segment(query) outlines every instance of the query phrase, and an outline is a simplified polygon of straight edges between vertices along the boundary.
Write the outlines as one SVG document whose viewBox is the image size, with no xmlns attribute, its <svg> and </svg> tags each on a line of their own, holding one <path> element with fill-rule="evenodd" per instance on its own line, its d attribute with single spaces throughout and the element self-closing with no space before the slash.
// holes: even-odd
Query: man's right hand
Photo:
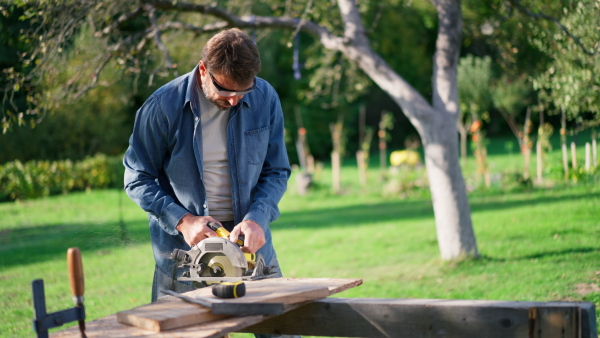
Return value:
<svg viewBox="0 0 600 338">
<path fill-rule="evenodd" d="M 175 229 L 181 232 L 187 244 L 191 247 L 197 244 L 206 238 L 211 237 L 218 237 L 217 233 L 215 232 L 207 226 L 208 222 L 215 222 L 221 224 L 218 221 L 210 216 L 194 216 L 188 213 L 182 217 Z"/>
</svg>

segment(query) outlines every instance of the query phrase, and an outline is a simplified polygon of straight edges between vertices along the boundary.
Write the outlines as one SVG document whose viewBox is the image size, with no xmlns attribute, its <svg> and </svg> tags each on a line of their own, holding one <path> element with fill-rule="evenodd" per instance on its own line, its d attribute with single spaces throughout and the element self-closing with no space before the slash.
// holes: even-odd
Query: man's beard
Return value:
<svg viewBox="0 0 600 338">
<path fill-rule="evenodd" d="M 213 104 L 220 110 L 226 110 L 230 108 L 231 106 L 229 102 L 225 100 L 220 100 L 209 96 L 208 91 L 205 85 L 204 85 L 203 81 L 201 81 L 202 91 L 207 99 L 207 100 Z"/>
</svg>

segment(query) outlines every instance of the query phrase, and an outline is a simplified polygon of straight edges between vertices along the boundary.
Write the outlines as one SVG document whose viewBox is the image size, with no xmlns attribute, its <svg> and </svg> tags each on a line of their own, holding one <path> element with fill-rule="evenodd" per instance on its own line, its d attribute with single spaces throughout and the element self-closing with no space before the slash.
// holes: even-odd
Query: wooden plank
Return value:
<svg viewBox="0 0 600 338">
<path fill-rule="evenodd" d="M 209 309 L 201 307 L 178 300 L 179 301 L 162 301 L 117 313 L 117 320 L 121 323 L 131 325 L 143 329 L 157 332 L 191 325 L 195 323 L 200 323 L 212 321 L 228 317 L 221 315 L 213 315 Z"/>
<path fill-rule="evenodd" d="M 166 296 L 164 301 L 154 303 L 118 313 L 117 318 L 119 322 L 152 331 L 164 331 L 225 318 L 223 315 L 215 315 L 207 308 L 184 302 L 171 296 Z M 296 283 L 291 280 L 278 279 L 246 282 L 246 296 L 235 299 L 225 299 L 224 302 L 249 303 L 276 303 L 291 304 L 323 298 L 329 296 L 329 287 L 320 283 Z M 199 296 L 215 298 L 209 288 L 203 288 L 184 293 L 189 297 Z"/>
<path fill-rule="evenodd" d="M 157 332 L 145 330 L 130 325 L 122 324 L 117 321 L 117 315 L 114 314 L 94 321 L 86 322 L 86 337 L 91 338 L 100 338 L 109 337 L 113 338 L 132 337 L 159 337 L 172 338 L 176 337 L 205 338 L 220 338 L 231 332 L 237 331 L 263 320 L 264 316 L 229 317 L 224 319 L 177 329 L 171 331 Z M 70 328 L 50 334 L 51 338 L 81 338 L 81 334 L 77 325 Z"/>
<path fill-rule="evenodd" d="M 530 330 L 529 337 L 534 338 L 562 338 L 569 337 L 578 338 L 582 336 L 580 321 L 581 313 L 581 309 L 577 307 L 533 307 L 529 309 Z"/>
<path fill-rule="evenodd" d="M 287 279 L 299 284 L 315 284 L 326 285 L 329 290 L 329 295 L 340 293 L 347 290 L 361 285 L 363 281 L 360 279 L 343 279 L 321 278 L 302 278 L 298 279 Z"/>
<path fill-rule="evenodd" d="M 280 316 L 273 317 L 245 329 L 240 332 L 275 334 L 292 334 L 322 336 L 363 337 L 420 337 L 495 338 L 528 337 L 550 338 L 555 337 L 575 337 L 592 338 L 597 336 L 594 304 L 587 302 L 520 302 L 420 299 L 352 299 L 329 298 L 312 302 Z M 536 316 L 531 315 L 532 310 Z"/>
<path fill-rule="evenodd" d="M 158 332 L 151 330 L 146 330 L 136 327 L 120 323 L 116 314 L 85 323 L 87 337 L 128 337 L 133 336 L 156 337 L 221 337 L 231 332 L 237 331 L 264 320 L 265 316 L 222 317 L 211 321 L 180 328 L 169 331 Z M 293 285 L 303 289 L 306 285 L 315 287 L 326 296 L 341 292 L 347 289 L 362 284 L 362 279 L 328 279 L 324 278 L 312 279 L 298 279 L 278 278 L 258 281 L 247 282 L 247 295 L 236 300 L 249 299 L 250 289 L 259 294 L 269 296 L 271 300 L 277 301 L 283 294 L 279 291 Z M 52 337 L 81 337 L 77 326 L 51 334 Z M 168 296 L 159 298 L 159 303 L 177 302 L 187 304 L 174 297 Z M 191 291 L 199 295 L 207 295 L 212 291 L 207 288 Z M 307 298 L 291 296 L 290 300 L 302 302 Z M 286 308 L 287 312 L 295 304 L 291 304 Z"/>
</svg>

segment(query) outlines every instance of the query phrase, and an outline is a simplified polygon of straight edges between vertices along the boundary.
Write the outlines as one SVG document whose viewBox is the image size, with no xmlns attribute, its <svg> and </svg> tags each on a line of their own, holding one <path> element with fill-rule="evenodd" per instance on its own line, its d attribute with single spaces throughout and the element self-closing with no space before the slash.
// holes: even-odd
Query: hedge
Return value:
<svg viewBox="0 0 600 338">
<path fill-rule="evenodd" d="M 101 153 L 92 157 L 88 157 L 80 161 L 74 162 L 70 160 L 52 161 L 30 161 L 23 163 L 17 160 L 0 165 L 0 201 L 19 200 L 37 198 L 74 191 L 118 187 L 122 187 L 124 169 L 122 163 L 122 157 L 109 157 Z"/>
</svg>

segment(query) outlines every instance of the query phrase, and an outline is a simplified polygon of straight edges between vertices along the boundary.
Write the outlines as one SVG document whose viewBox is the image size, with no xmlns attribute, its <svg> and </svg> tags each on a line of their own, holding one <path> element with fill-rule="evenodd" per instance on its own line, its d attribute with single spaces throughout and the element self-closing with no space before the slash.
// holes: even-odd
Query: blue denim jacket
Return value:
<svg viewBox="0 0 600 338">
<path fill-rule="evenodd" d="M 199 216 L 210 215 L 202 174 L 202 134 L 196 87 L 197 66 L 193 71 L 169 82 L 152 94 L 137 112 L 134 127 L 123 162 L 125 167 L 125 189 L 130 198 L 148 213 L 153 252 L 158 268 L 170 276 L 174 273 L 174 263 L 169 257 L 174 248 L 190 250 L 183 237 L 175 228 L 179 221 L 187 212 Z M 268 265 L 275 257 L 269 224 L 279 217 L 278 204 L 287 187 L 287 181 L 291 172 L 284 141 L 283 114 L 278 96 L 272 86 L 262 79 L 257 78 L 255 90 L 245 95 L 231 111 L 227 129 L 228 150 L 234 219 L 235 225 L 244 220 L 254 220 L 264 229 L 267 242 L 259 251 Z"/>
</svg>

